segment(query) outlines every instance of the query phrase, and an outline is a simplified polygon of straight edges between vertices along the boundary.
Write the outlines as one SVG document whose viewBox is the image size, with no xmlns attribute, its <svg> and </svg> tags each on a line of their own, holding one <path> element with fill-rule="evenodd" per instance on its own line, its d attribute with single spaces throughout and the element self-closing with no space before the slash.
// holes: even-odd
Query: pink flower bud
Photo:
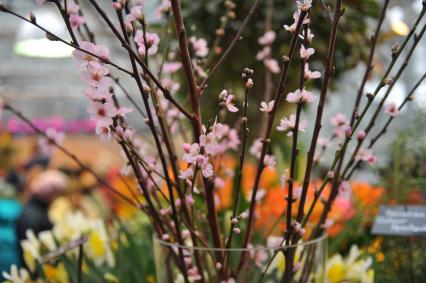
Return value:
<svg viewBox="0 0 426 283">
<path fill-rule="evenodd" d="M 167 234 L 163 234 L 162 236 L 162 240 L 164 241 L 168 241 L 170 238 L 171 237 Z"/>
<path fill-rule="evenodd" d="M 112 5 L 112 7 L 116 10 L 121 10 L 122 9 L 122 5 L 121 4 L 117 2 L 113 2 Z"/>
<path fill-rule="evenodd" d="M 360 130 L 362 131 L 359 131 L 357 135 L 357 139 L 360 141 L 364 140 L 366 136 L 366 132 L 364 130 Z"/>
<path fill-rule="evenodd" d="M 183 146 L 183 150 L 187 153 L 191 152 L 190 151 L 191 145 L 188 143 L 184 143 Z"/>
<path fill-rule="evenodd" d="M 345 131 L 345 136 L 349 138 L 350 136 L 351 138 L 352 133 L 352 129 L 350 126 L 346 128 Z"/>
<path fill-rule="evenodd" d="M 241 230 L 238 228 L 234 228 L 233 231 L 234 233 L 239 234 L 241 233 Z"/>
<path fill-rule="evenodd" d="M 238 219 L 234 217 L 234 218 L 231 219 L 231 223 L 233 224 L 237 224 L 238 223 Z"/>
</svg>

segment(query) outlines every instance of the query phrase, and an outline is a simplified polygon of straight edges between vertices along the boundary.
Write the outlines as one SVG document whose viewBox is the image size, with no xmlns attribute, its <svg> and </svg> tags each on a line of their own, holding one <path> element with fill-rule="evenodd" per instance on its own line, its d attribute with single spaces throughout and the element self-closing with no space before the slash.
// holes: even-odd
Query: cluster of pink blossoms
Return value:
<svg viewBox="0 0 426 283">
<path fill-rule="evenodd" d="M 79 65 L 83 71 L 83 79 L 87 84 L 87 89 L 83 92 L 90 99 L 90 104 L 87 110 L 91 118 L 96 121 L 96 133 L 103 138 L 111 139 L 113 133 L 118 138 L 130 139 L 134 133 L 129 129 L 124 129 L 118 125 L 114 125 L 114 119 L 121 117 L 132 111 L 130 108 L 123 107 L 117 108 L 114 104 L 110 90 L 112 86 L 113 81 L 109 76 L 109 68 L 99 59 L 108 60 L 109 56 L 109 50 L 104 46 L 100 45 L 96 45 L 90 42 L 81 42 L 80 47 L 87 52 L 76 49 L 73 54 L 75 59 L 79 61 Z"/>
<path fill-rule="evenodd" d="M 199 138 L 199 143 L 188 144 L 188 143 L 183 144 L 184 153 L 183 160 L 190 165 L 187 169 L 181 171 L 180 178 L 191 182 L 194 175 L 194 168 L 200 168 L 202 175 L 206 178 L 211 178 L 214 174 L 214 169 L 212 163 L 210 162 L 211 158 L 219 155 L 230 149 L 236 150 L 240 142 L 236 129 L 231 129 L 228 125 L 215 122 L 208 132 L 205 126 L 202 127 L 203 134 Z"/>
<path fill-rule="evenodd" d="M 86 19 L 82 16 L 80 15 L 79 10 L 80 12 L 80 7 L 75 1 L 71 0 L 70 0 L 68 1 L 67 2 L 66 9 L 67 15 L 68 13 L 70 23 L 73 28 L 77 28 L 81 25 L 85 23 L 86 23 Z M 36 0 L 36 5 L 40 5 L 44 4 L 47 0 Z"/>
</svg>

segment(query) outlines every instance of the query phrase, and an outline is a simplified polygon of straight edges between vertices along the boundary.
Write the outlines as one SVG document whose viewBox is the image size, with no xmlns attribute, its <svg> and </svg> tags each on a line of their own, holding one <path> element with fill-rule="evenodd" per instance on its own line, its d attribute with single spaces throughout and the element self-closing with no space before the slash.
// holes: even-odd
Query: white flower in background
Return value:
<svg viewBox="0 0 426 283">
<path fill-rule="evenodd" d="M 23 257 L 26 264 L 30 271 L 34 272 L 36 269 L 36 261 L 39 260 L 40 256 L 40 243 L 32 230 L 27 230 L 26 233 L 26 239 L 21 241 L 21 245 L 23 252 Z"/>
<path fill-rule="evenodd" d="M 273 31 L 266 31 L 264 35 L 259 38 L 258 39 L 258 43 L 261 45 L 269 45 L 273 43 L 276 37 L 276 33 Z"/>
<path fill-rule="evenodd" d="M 4 282 L 19 283 L 26 283 L 30 282 L 30 276 L 28 272 L 28 271 L 23 268 L 21 268 L 18 270 L 17 266 L 14 264 L 11 266 L 10 273 L 8 273 L 4 271 L 3 270 L 2 275 L 7 281 Z"/>
<path fill-rule="evenodd" d="M 262 101 L 261 104 L 260 111 L 263 112 L 271 112 L 273 108 L 274 102 L 274 100 L 273 100 L 269 102 Z"/>
</svg>

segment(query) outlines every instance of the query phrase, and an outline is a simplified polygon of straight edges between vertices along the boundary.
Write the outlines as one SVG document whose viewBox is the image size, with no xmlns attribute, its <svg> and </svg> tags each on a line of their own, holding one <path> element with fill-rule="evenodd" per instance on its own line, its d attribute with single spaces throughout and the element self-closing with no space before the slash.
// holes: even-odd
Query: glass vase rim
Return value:
<svg viewBox="0 0 426 283">
<path fill-rule="evenodd" d="M 324 240 L 328 237 L 327 233 L 323 233 L 322 235 L 314 239 L 290 245 L 268 247 L 266 246 L 255 246 L 248 248 L 249 247 L 243 248 L 226 248 L 204 247 L 198 247 L 181 245 L 176 243 L 167 242 L 158 238 L 157 235 L 153 237 L 155 242 L 159 243 L 161 245 L 179 249 L 203 251 L 226 251 L 230 252 L 257 251 L 274 251 L 285 250 L 290 248 L 294 248 L 312 245 L 318 243 L 322 242 Z"/>
</svg>

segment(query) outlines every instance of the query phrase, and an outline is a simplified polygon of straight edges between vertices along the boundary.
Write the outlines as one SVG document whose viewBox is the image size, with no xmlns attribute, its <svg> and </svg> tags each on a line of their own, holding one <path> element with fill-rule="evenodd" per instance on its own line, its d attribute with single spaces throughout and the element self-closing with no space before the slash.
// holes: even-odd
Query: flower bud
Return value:
<svg viewBox="0 0 426 283">
<path fill-rule="evenodd" d="M 361 141 L 365 139 L 366 133 L 364 130 L 362 130 L 358 132 L 357 137 L 358 140 Z"/>
<path fill-rule="evenodd" d="M 253 83 L 254 84 L 252 79 L 250 78 L 249 78 L 246 83 L 246 87 L 247 89 L 251 89 L 253 87 Z"/>
<path fill-rule="evenodd" d="M 112 5 L 112 7 L 116 10 L 121 10 L 122 9 L 122 5 L 121 4 L 117 2 L 113 2 Z"/>
<path fill-rule="evenodd" d="M 352 133 L 352 129 L 350 126 L 346 128 L 345 131 L 345 135 L 347 138 L 351 137 Z"/>
<path fill-rule="evenodd" d="M 329 171 L 327 174 L 327 176 L 329 179 L 333 179 L 334 177 L 334 172 L 333 171 Z"/>
<path fill-rule="evenodd" d="M 238 228 L 233 228 L 233 232 L 237 234 L 240 234 L 241 232 L 242 231 Z"/>
<path fill-rule="evenodd" d="M 238 223 L 238 219 L 234 217 L 234 218 L 231 219 L 231 223 L 233 224 L 237 224 Z"/>
</svg>

